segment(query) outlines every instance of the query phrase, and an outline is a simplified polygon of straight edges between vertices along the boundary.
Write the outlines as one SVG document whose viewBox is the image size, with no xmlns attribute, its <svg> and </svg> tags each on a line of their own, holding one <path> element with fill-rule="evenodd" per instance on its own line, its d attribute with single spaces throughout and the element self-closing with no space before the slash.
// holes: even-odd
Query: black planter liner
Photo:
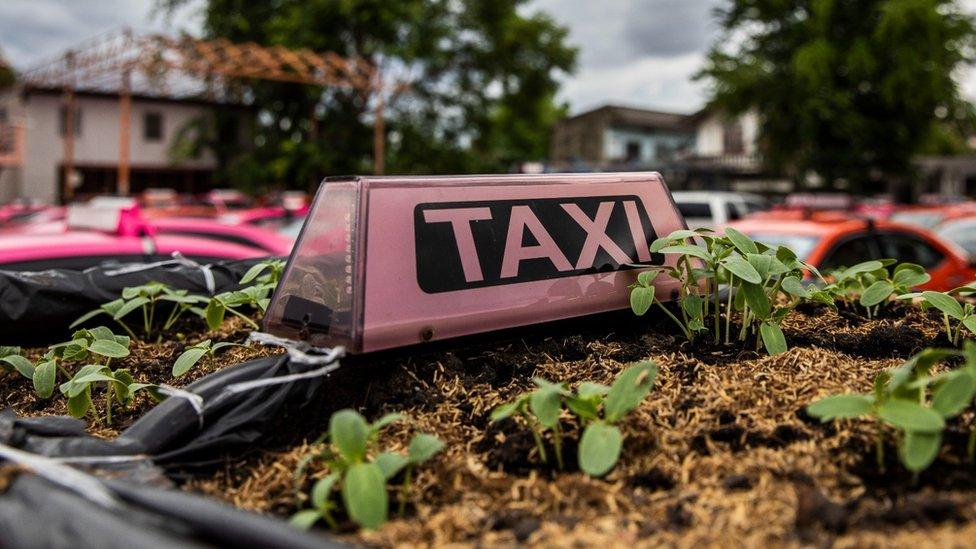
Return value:
<svg viewBox="0 0 976 549">
<path fill-rule="evenodd" d="M 101 440 L 86 434 L 83 421 L 64 417 L 19 418 L 10 410 L 0 413 L 0 443 L 52 458 L 73 458 L 87 463 L 75 466 L 96 476 L 120 504 L 114 509 L 98 506 L 76 492 L 30 474 L 20 474 L 0 498 L 0 547 L 66 547 L 79 548 L 180 546 L 323 547 L 339 545 L 325 534 L 299 531 L 279 520 L 245 512 L 205 498 L 171 489 L 163 470 L 179 471 L 219 463 L 223 456 L 252 448 L 271 438 L 296 418 L 321 418 L 320 411 L 327 405 L 327 377 L 316 377 L 234 393 L 225 390 L 230 384 L 306 372 L 316 366 L 296 365 L 283 355 L 248 361 L 211 374 L 184 388 L 203 398 L 202 416 L 185 398 L 171 397 L 142 416 L 114 440 Z M 105 460 L 106 456 L 132 456 L 132 460 Z"/>
<path fill-rule="evenodd" d="M 198 294 L 209 295 L 205 276 L 201 268 L 179 263 L 171 263 L 123 273 L 114 273 L 122 267 L 138 267 L 139 263 L 118 266 L 89 268 L 83 271 L 56 269 L 37 272 L 0 271 L 0 345 L 39 346 L 66 340 L 72 331 L 67 327 L 77 318 L 107 302 L 119 298 L 123 289 L 155 281 L 166 283 L 176 289 L 185 289 Z M 240 288 L 238 282 L 250 267 L 263 259 L 219 262 L 208 266 L 216 293 Z"/>
</svg>

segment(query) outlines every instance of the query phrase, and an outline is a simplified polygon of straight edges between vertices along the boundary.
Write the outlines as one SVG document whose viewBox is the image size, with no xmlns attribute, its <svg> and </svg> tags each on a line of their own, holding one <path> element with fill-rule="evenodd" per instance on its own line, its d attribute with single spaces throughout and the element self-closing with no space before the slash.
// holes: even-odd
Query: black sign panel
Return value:
<svg viewBox="0 0 976 549">
<path fill-rule="evenodd" d="M 663 264 L 663 256 L 649 253 L 648 246 L 656 237 L 641 200 L 636 196 L 583 197 L 418 204 L 414 211 L 414 219 L 418 283 L 424 292 L 433 293 L 549 279 L 623 269 L 628 264 Z"/>
</svg>

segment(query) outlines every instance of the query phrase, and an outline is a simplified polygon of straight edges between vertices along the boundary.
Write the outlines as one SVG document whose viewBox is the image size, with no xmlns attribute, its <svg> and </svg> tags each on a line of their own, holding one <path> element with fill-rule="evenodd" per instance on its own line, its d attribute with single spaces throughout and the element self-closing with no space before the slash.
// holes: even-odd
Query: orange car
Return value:
<svg viewBox="0 0 976 549">
<path fill-rule="evenodd" d="M 793 250 L 803 259 L 823 272 L 873 259 L 889 258 L 921 265 L 930 273 L 931 281 L 922 287 L 927 290 L 946 291 L 976 280 L 976 267 L 971 264 L 964 251 L 927 231 L 911 225 L 882 221 L 838 217 L 825 219 L 816 215 L 807 220 L 768 219 L 752 219 L 736 222 L 729 225 L 757 240 L 771 246 L 784 245 Z"/>
</svg>

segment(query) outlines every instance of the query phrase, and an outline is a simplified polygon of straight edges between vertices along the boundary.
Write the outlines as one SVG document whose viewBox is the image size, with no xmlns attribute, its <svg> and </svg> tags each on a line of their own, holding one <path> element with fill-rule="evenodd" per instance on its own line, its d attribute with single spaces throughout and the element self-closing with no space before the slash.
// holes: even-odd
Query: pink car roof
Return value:
<svg viewBox="0 0 976 549">
<path fill-rule="evenodd" d="M 203 238 L 209 238 L 222 241 L 234 241 L 242 243 L 251 242 L 256 246 L 265 250 L 266 254 L 281 255 L 289 255 L 294 244 L 294 240 L 284 235 L 263 228 L 245 225 L 232 225 L 211 220 L 195 218 L 163 218 L 152 221 L 149 225 L 153 227 L 158 238 L 164 236 L 172 236 L 176 234 L 181 234 Z"/>
<path fill-rule="evenodd" d="M 91 231 L 67 231 L 59 234 L 31 235 L 11 234 L 0 236 L 0 266 L 5 264 L 74 257 L 122 257 L 131 256 L 135 259 L 142 259 L 146 256 L 167 256 L 177 251 L 189 258 L 214 259 L 244 259 L 268 255 L 264 250 L 236 244 L 189 236 L 161 235 L 153 237 L 120 236 Z"/>
</svg>

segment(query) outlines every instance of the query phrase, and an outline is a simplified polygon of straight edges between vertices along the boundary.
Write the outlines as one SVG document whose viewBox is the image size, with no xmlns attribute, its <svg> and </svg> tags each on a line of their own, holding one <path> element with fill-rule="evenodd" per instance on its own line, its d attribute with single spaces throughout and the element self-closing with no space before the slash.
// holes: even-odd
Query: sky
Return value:
<svg viewBox="0 0 976 549">
<path fill-rule="evenodd" d="M 691 77 L 701 68 L 705 52 L 720 34 L 712 12 L 723 0 L 533 0 L 527 10 L 544 10 L 570 30 L 569 41 L 580 49 L 578 71 L 564 81 L 560 99 L 568 102 L 574 114 L 608 103 L 621 104 L 675 112 L 692 112 L 704 105 L 705 83 L 692 81 Z M 127 26 L 137 31 L 199 30 L 198 8 L 192 6 L 177 13 L 172 22 L 151 16 L 154 0 L 0 0 L 0 49 L 16 67 L 23 68 L 48 58 L 91 37 Z M 976 71 L 969 71 L 962 77 L 964 94 L 976 98 Z M 968 8 L 976 13 L 976 0 L 962 0 Z"/>
</svg>

